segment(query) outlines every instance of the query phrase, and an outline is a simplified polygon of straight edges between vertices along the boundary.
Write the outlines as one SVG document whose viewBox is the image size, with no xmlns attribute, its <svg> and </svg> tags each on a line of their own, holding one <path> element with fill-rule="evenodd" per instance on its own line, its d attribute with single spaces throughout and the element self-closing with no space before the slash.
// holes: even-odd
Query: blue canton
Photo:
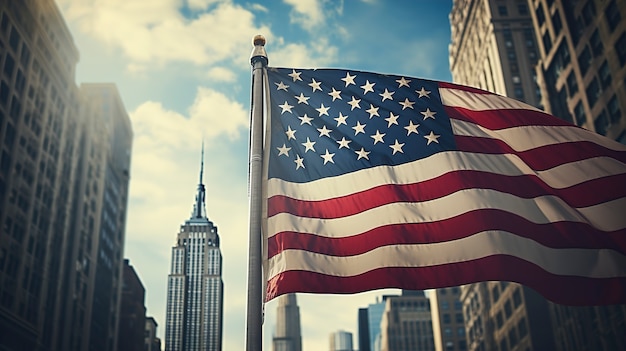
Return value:
<svg viewBox="0 0 626 351">
<path fill-rule="evenodd" d="M 437 82 L 413 78 L 364 72 L 329 69 L 304 69 L 268 68 L 271 111 L 271 144 L 269 166 L 269 178 L 278 178 L 294 182 L 306 182 L 322 178 L 344 174 L 371 167 L 386 165 L 398 165 L 427 157 L 441 151 L 454 150 L 456 147 L 450 123 L 440 99 Z"/>
</svg>

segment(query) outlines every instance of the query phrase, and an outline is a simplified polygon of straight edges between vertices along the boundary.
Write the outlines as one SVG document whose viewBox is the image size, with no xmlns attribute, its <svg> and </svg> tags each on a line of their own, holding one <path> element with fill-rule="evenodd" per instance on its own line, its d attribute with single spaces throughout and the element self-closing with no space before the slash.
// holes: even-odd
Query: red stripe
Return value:
<svg viewBox="0 0 626 351">
<path fill-rule="evenodd" d="M 461 190 L 473 188 L 484 189 L 491 189 L 528 199 L 545 195 L 553 195 L 560 198 L 572 207 L 586 207 L 626 196 L 626 174 L 591 180 L 565 189 L 553 189 L 548 186 L 540 179 L 533 175 L 510 176 L 474 171 L 458 171 L 444 174 L 436 178 L 415 184 L 401 185 L 387 184 L 346 196 L 318 201 L 305 201 L 279 195 L 268 198 L 268 218 L 280 213 L 289 213 L 302 217 L 330 219 L 344 217 L 352 215 L 387 204 L 401 202 L 419 202 L 437 199 Z"/>
<path fill-rule="evenodd" d="M 489 154 L 513 154 L 517 156 L 534 170 L 546 170 L 564 164 L 578 161 L 590 158 L 603 156 L 612 158 L 626 164 L 626 151 L 619 151 L 608 149 L 592 142 L 586 141 L 568 142 L 542 146 L 524 151 L 516 151 L 503 141 L 498 139 L 464 136 L 455 136 L 455 140 L 459 151 Z"/>
<path fill-rule="evenodd" d="M 477 111 L 471 110 L 465 108 L 459 107 L 444 106 L 446 112 L 450 118 L 478 124 L 491 130 L 498 130 L 516 127 L 533 125 L 540 126 L 571 126 L 576 128 L 580 128 L 570 123 L 541 111 L 520 109 L 481 110 Z"/>
<path fill-rule="evenodd" d="M 441 88 L 445 88 L 459 90 L 471 92 L 479 94 L 492 95 L 501 96 L 491 92 L 477 88 L 473 87 L 460 85 L 448 82 L 438 82 L 439 87 Z"/>
<path fill-rule="evenodd" d="M 545 246 L 555 248 L 571 248 L 612 249 L 626 254 L 626 229 L 610 232 L 598 230 L 585 223 L 571 222 L 560 222 L 545 224 L 535 224 L 513 213 L 491 209 L 486 209 L 468 212 L 442 221 L 415 223 L 407 223 L 382 226 L 357 235 L 340 238 L 330 238 L 319 236 L 313 233 L 281 232 L 268 238 L 268 257 L 272 257 L 287 249 L 296 249 L 334 256 L 351 256 L 361 254 L 382 246 L 393 245 L 438 243 L 467 237 L 482 231 L 493 230 L 500 230 L 514 233 L 522 237 L 529 238 Z"/>
<path fill-rule="evenodd" d="M 419 268 L 399 267 L 377 269 L 357 276 L 339 277 L 304 271 L 286 271 L 268 280 L 266 301 L 283 294 L 300 292 L 317 293 L 335 293 L 348 294 L 383 288 L 397 288 L 419 290 L 454 286 L 483 281 L 510 281 L 522 283 L 536 290 L 546 298 L 557 303 L 571 305 L 605 305 L 626 303 L 626 278 L 589 278 L 573 276 L 561 276 L 547 272 L 536 265 L 513 256 L 497 255 L 474 260 L 457 263 Z"/>
</svg>

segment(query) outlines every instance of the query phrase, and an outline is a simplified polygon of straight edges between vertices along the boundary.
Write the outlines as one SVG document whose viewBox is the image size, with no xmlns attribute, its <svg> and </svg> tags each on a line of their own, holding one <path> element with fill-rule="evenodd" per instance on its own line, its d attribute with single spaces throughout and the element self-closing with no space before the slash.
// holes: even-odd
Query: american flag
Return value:
<svg viewBox="0 0 626 351">
<path fill-rule="evenodd" d="M 605 304 L 626 303 L 626 146 L 547 114 L 538 109 L 515 100 L 470 87 L 422 79 L 366 72 L 326 69 L 267 68 L 270 107 L 265 152 L 267 180 L 264 185 L 267 196 L 265 229 L 267 252 L 265 271 L 267 280 L 266 300 L 290 292 L 333 293 L 352 293 L 381 288 L 428 289 L 491 280 L 514 281 L 530 286 L 551 300 L 566 304 Z"/>
</svg>

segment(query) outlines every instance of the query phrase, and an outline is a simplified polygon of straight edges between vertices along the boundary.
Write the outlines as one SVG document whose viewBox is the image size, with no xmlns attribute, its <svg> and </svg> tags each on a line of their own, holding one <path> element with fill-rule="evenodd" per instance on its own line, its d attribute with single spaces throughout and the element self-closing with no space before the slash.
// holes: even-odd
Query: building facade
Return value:
<svg viewBox="0 0 626 351">
<path fill-rule="evenodd" d="M 301 351 L 302 347 L 301 326 L 299 309 L 297 302 L 296 294 L 286 294 L 278 297 L 278 302 L 276 318 L 276 329 L 272 341 L 273 351 Z"/>
<path fill-rule="evenodd" d="M 537 107 L 542 107 L 540 90 L 537 84 L 535 68 L 539 55 L 533 23 L 527 0 L 453 0 L 453 6 L 449 17 L 451 26 L 451 42 L 449 46 L 450 68 L 454 82 L 476 87 L 520 100 Z"/>
<path fill-rule="evenodd" d="M 220 247 L 220 240 L 217 227 L 207 218 L 205 206 L 205 188 L 202 182 L 202 169 L 196 199 L 191 217 L 180 228 L 177 238 L 176 245 L 172 249 L 171 272 L 168 277 L 165 341 L 166 350 L 172 351 L 183 350 L 202 350 L 211 351 L 222 350 L 223 297 L 222 258 Z"/>
<path fill-rule="evenodd" d="M 539 47 L 540 58 L 537 71 L 544 98 L 543 104 L 548 112 L 602 135 L 626 144 L 626 87 L 624 83 L 626 76 L 626 0 L 601 1 L 589 0 L 584 1 L 530 0 L 531 12 L 537 35 L 541 39 Z"/>
<path fill-rule="evenodd" d="M 438 289 L 431 291 L 429 295 L 431 303 L 431 307 L 433 324 L 433 331 L 435 343 L 435 347 L 437 351 L 463 351 L 467 350 L 467 346 L 462 302 L 460 301 L 461 291 L 459 287 L 452 287 Z"/>
<path fill-rule="evenodd" d="M 157 330 L 158 324 L 154 318 L 149 316 L 145 320 L 144 345 L 144 351 L 161 351 L 161 340 L 157 336 Z"/>
<path fill-rule="evenodd" d="M 380 351 L 426 351 L 435 350 L 435 345 L 433 333 L 430 303 L 429 299 L 425 295 L 423 291 L 409 291 L 403 290 L 401 296 L 391 296 L 387 298 L 380 325 L 381 333 Z"/>
<path fill-rule="evenodd" d="M 146 324 L 145 289 L 133 266 L 131 266 L 128 259 L 124 259 L 122 294 L 118 335 L 117 351 L 144 351 L 144 337 Z"/>
<path fill-rule="evenodd" d="M 78 87 L 75 83 L 75 69 L 79 55 L 69 31 L 53 0 L 0 1 L 0 216 L 0 347 L 4 350 L 114 350 L 117 344 L 117 326 L 121 289 L 124 233 L 132 140 L 132 130 L 128 116 L 114 84 L 88 84 Z M 108 95 L 106 99 L 97 96 Z"/>
<path fill-rule="evenodd" d="M 331 333 L 329 337 L 329 351 L 353 351 L 353 338 L 352 333 L 343 330 L 339 330 L 339 331 Z"/>
</svg>

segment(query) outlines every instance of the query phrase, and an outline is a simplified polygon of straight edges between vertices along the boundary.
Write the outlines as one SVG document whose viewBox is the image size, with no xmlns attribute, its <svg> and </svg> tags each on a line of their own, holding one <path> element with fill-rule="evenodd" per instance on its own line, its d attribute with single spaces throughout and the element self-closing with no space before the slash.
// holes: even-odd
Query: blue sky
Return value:
<svg viewBox="0 0 626 351">
<path fill-rule="evenodd" d="M 248 126 L 250 103 L 250 56 L 253 35 L 262 34 L 268 39 L 266 47 L 271 67 L 329 67 L 362 70 L 449 81 L 448 48 L 450 35 L 448 15 L 452 0 L 361 0 L 341 1 L 319 0 L 293 0 L 253 2 L 218 0 L 56 0 L 71 31 L 80 54 L 75 82 L 115 82 L 133 124 L 134 137 L 125 252 L 144 284 L 148 314 L 154 316 L 159 324 L 159 336 L 164 336 L 166 288 L 171 252 L 179 227 L 191 213 L 199 172 L 201 143 L 205 142 L 204 182 L 207 190 L 207 214 L 219 228 L 224 262 L 223 277 L 225 288 L 224 328 L 224 350 L 244 349 L 247 274 L 248 212 L 247 182 Z M 358 308 L 374 302 L 376 297 L 396 290 L 382 290 L 354 295 L 299 295 L 304 350 L 326 350 L 329 333 L 342 329 L 353 333 L 356 348 Z M 267 304 L 264 328 L 264 349 L 271 350 L 276 305 L 273 301 Z"/>
</svg>

